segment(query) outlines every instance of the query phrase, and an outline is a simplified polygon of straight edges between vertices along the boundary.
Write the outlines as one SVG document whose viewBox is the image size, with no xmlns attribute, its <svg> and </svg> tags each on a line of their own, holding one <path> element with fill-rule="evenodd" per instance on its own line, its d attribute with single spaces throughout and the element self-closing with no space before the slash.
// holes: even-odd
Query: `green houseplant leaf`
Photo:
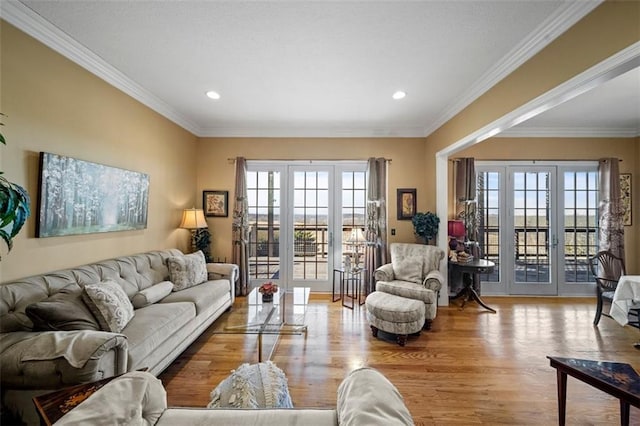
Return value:
<svg viewBox="0 0 640 426">
<path fill-rule="evenodd" d="M 4 240 L 8 247 L 9 251 L 12 249 L 13 245 L 12 239 L 17 235 L 30 215 L 30 199 L 28 194 L 25 189 L 18 185 L 10 182 L 0 175 L 0 237 Z"/>
<path fill-rule="evenodd" d="M 422 213 L 418 212 L 420 213 L 416 213 L 412 219 L 415 234 L 424 239 L 426 243 L 435 238 L 438 232 L 439 225 L 440 221 L 439 217 L 434 213 L 430 212 Z"/>
</svg>

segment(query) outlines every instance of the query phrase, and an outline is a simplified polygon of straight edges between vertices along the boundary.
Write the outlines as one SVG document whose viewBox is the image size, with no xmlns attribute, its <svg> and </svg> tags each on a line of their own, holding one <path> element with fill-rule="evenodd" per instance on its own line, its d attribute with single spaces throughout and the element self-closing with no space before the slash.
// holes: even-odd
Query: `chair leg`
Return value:
<svg viewBox="0 0 640 426">
<path fill-rule="evenodd" d="M 594 326 L 597 326 L 601 317 L 602 313 L 603 302 L 601 297 L 598 297 L 597 300 L 597 304 L 595 317 L 593 323 Z"/>
<path fill-rule="evenodd" d="M 407 335 L 405 334 L 399 334 L 401 335 L 397 335 L 397 342 L 400 346 L 404 347 L 406 343 L 407 339 Z"/>
<path fill-rule="evenodd" d="M 423 328 L 425 330 L 431 330 L 432 324 L 432 320 L 428 319 L 426 319 L 424 323 Z"/>
</svg>

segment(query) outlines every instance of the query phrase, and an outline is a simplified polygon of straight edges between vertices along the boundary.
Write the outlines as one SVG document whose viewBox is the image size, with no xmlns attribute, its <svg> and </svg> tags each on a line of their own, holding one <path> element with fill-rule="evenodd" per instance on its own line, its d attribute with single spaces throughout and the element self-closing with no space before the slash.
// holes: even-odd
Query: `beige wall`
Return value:
<svg viewBox="0 0 640 426">
<path fill-rule="evenodd" d="M 430 172 L 424 167 L 424 139 L 398 138 L 309 138 L 305 139 L 293 138 L 204 138 L 199 141 L 197 160 L 198 182 L 198 194 L 203 190 L 228 190 L 230 195 L 230 204 L 233 204 L 234 190 L 235 164 L 228 160 L 242 155 L 249 160 L 365 160 L 370 157 L 383 157 L 392 160 L 388 168 L 388 203 L 389 229 L 396 228 L 396 236 L 389 236 L 390 242 L 414 242 L 413 229 L 410 221 L 396 221 L 396 188 L 417 188 L 417 211 L 426 211 L 429 204 L 428 199 L 435 196 L 427 192 L 425 183 Z M 229 218 L 207 218 L 213 236 L 212 255 L 231 258 L 231 205 Z"/>
<path fill-rule="evenodd" d="M 625 227 L 625 242 L 627 265 L 630 273 L 640 273 L 640 226 L 637 221 L 640 216 L 640 202 L 634 200 L 640 200 L 640 191 L 638 178 L 640 171 L 640 164 L 638 157 L 640 150 L 640 145 L 637 138 L 493 138 L 460 152 L 455 156 L 462 157 L 473 157 L 478 160 L 596 160 L 606 157 L 615 157 L 623 160 L 620 164 L 620 173 L 632 173 L 632 188 L 634 192 L 632 196 L 632 211 L 633 225 Z"/>
<path fill-rule="evenodd" d="M 116 256 L 171 247 L 188 249 L 189 231 L 176 229 L 181 219 L 181 209 L 195 203 L 196 174 L 194 168 L 197 138 L 5 22 L 1 21 L 1 111 L 7 115 L 2 131 L 7 139 L 7 146 L 0 146 L 2 169 L 8 179 L 25 187 L 31 196 L 32 215 L 14 242 L 14 249 L 9 254 L 1 242 L 0 282 L 39 273 L 82 264 Z M 38 169 L 39 151 L 45 151 L 150 174 L 150 195 L 147 230 L 35 239 Z"/>
<path fill-rule="evenodd" d="M 463 139 L 474 132 L 610 57 L 640 40 L 640 2 L 606 1 L 540 52 L 427 137 L 425 162 L 429 170 L 434 170 L 436 154 L 443 149 Z M 546 158 L 553 153 L 562 151 L 566 159 L 594 159 L 608 155 L 609 141 L 584 139 L 589 148 L 581 147 L 580 143 L 570 142 L 576 149 L 563 151 L 562 144 L 556 140 L 532 140 L 522 139 L 509 142 L 498 142 L 505 151 L 500 152 L 501 157 L 516 160 L 530 160 Z M 640 260 L 636 260 L 640 251 L 636 225 L 627 234 L 627 246 L 630 270 L 637 272 L 640 267 Z M 625 149 L 619 157 L 624 159 L 624 170 L 633 171 L 635 189 L 640 173 L 638 154 Z M 427 184 L 427 191 L 435 194 L 435 174 L 429 174 Z M 487 141 L 478 144 L 475 150 L 470 152 L 481 153 Z M 529 152 L 532 145 L 540 152 Z M 448 198 L 451 214 L 451 189 Z M 462 157 L 463 153 L 456 153 L 455 157 Z M 449 163 L 449 177 L 453 173 Z M 636 137 L 636 151 L 639 142 Z M 638 189 L 634 190 L 637 199 Z M 637 203 L 634 212 L 638 210 Z M 427 207 L 434 208 L 435 204 Z"/>
</svg>

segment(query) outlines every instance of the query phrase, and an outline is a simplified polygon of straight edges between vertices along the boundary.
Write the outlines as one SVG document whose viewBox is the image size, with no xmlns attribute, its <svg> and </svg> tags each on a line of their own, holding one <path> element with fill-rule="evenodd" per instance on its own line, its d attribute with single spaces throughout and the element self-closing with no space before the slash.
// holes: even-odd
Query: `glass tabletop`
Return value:
<svg viewBox="0 0 640 426">
<path fill-rule="evenodd" d="M 279 288 L 273 296 L 273 300 L 269 302 L 264 302 L 256 287 L 247 296 L 246 303 L 233 308 L 224 328 L 216 332 L 220 333 L 257 334 L 298 334 L 306 332 L 305 318 L 311 289 L 307 287 L 294 287 L 290 289 Z"/>
</svg>

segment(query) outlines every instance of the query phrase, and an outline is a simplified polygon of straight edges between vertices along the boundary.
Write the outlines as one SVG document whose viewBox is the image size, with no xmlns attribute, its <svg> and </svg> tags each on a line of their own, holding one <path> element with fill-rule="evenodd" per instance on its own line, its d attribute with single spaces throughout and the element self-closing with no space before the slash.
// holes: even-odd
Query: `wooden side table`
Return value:
<svg viewBox="0 0 640 426">
<path fill-rule="evenodd" d="M 552 367 L 557 369 L 557 384 L 559 419 L 559 425 L 564 426 L 566 419 L 566 404 L 567 374 L 619 399 L 620 403 L 620 417 L 621 425 L 629 426 L 630 404 L 640 409 L 640 377 L 629 364 L 578 359 L 547 356 Z"/>
<path fill-rule="evenodd" d="M 480 284 L 478 276 L 481 273 L 491 273 L 496 265 L 493 262 L 482 259 L 473 259 L 472 261 L 463 263 L 453 262 L 448 263 L 449 267 L 462 274 L 463 282 L 463 288 L 455 296 L 450 299 L 452 301 L 463 297 L 462 307 L 463 309 L 467 301 L 474 300 L 484 308 L 496 314 L 496 310 L 490 307 L 484 303 L 476 289 L 479 289 Z"/>
</svg>

